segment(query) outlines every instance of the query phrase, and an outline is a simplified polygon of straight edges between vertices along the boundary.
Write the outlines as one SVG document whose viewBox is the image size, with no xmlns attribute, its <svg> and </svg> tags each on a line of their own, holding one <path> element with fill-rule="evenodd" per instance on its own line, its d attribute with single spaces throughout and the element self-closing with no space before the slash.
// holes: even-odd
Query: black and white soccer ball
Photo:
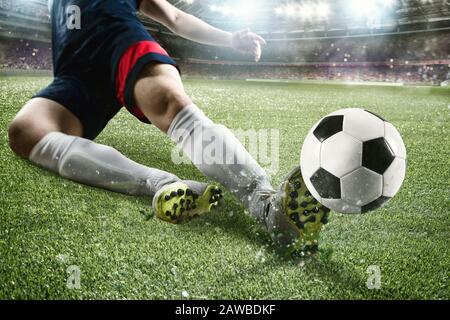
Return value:
<svg viewBox="0 0 450 320">
<path fill-rule="evenodd" d="M 399 190 L 404 180 L 406 171 L 406 149 L 400 134 L 393 125 L 380 117 L 368 111 L 361 109 L 344 109 L 333 113 L 320 120 L 311 130 L 307 136 L 303 145 L 301 155 L 301 169 L 306 185 L 313 196 L 325 206 L 339 213 L 365 213 L 381 207 L 394 197 Z"/>
</svg>

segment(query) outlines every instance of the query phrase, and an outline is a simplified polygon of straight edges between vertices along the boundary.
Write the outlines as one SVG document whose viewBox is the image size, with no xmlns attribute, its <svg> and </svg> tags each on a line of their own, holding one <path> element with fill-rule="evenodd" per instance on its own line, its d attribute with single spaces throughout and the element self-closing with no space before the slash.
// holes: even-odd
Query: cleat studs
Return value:
<svg viewBox="0 0 450 320">
<path fill-rule="evenodd" d="M 324 212 L 325 213 L 329 213 L 331 210 L 330 209 L 326 207 L 322 207 L 322 208 Z"/>
<path fill-rule="evenodd" d="M 313 195 L 308 191 L 306 191 L 304 195 L 307 197 L 311 197 Z"/>
<path fill-rule="evenodd" d="M 171 196 L 169 195 L 165 195 L 164 199 L 167 201 L 169 201 L 171 198 Z"/>
<path fill-rule="evenodd" d="M 321 223 L 324 225 L 328 224 L 329 222 L 328 218 L 324 216 L 321 220 Z"/>
<path fill-rule="evenodd" d="M 318 204 L 318 201 L 314 198 L 312 201 L 313 204 L 316 205 Z"/>
<path fill-rule="evenodd" d="M 302 202 L 301 205 L 302 208 L 306 208 L 308 205 L 308 203 L 306 202 Z"/>
<path fill-rule="evenodd" d="M 183 199 L 182 200 L 181 198 L 180 203 L 182 206 L 185 202 L 185 200 Z"/>
<path fill-rule="evenodd" d="M 304 223 L 301 222 L 300 218 L 300 214 L 297 212 L 295 212 L 295 213 L 291 215 L 291 219 L 294 221 L 296 226 L 300 229 L 304 229 Z"/>
<path fill-rule="evenodd" d="M 313 208 L 313 213 L 317 213 L 315 214 L 319 213 L 319 209 L 317 206 Z"/>
<path fill-rule="evenodd" d="M 172 215 L 171 211 L 166 211 L 165 215 L 167 216 L 171 216 Z"/>
<path fill-rule="evenodd" d="M 290 197 L 294 199 L 296 199 L 298 196 L 299 195 L 297 191 L 294 191 L 290 193 Z"/>
<path fill-rule="evenodd" d="M 186 191 L 186 195 L 188 196 L 192 196 L 193 192 L 191 189 L 187 189 Z"/>
<path fill-rule="evenodd" d="M 302 221 L 297 221 L 299 222 L 296 222 L 296 226 L 300 229 L 304 229 L 305 226 L 304 223 L 300 222 Z"/>
<path fill-rule="evenodd" d="M 298 203 L 295 201 L 291 201 L 289 204 L 289 208 L 292 210 L 294 210 L 298 209 Z"/>
<path fill-rule="evenodd" d="M 316 221 L 316 217 L 314 216 L 310 216 L 307 221 L 308 222 L 315 223 Z"/>
<path fill-rule="evenodd" d="M 300 221 L 300 217 L 298 212 L 293 212 L 290 217 L 295 223 L 296 221 L 296 223 Z"/>
<path fill-rule="evenodd" d="M 173 206 L 173 210 L 176 210 L 178 208 L 178 204 L 175 203 Z"/>
<path fill-rule="evenodd" d="M 173 198 L 177 196 L 177 192 L 173 191 L 170 193 L 171 198 L 172 197 Z"/>
<path fill-rule="evenodd" d="M 298 190 L 299 189 L 302 187 L 301 183 L 297 181 L 297 182 L 294 183 L 294 188 Z"/>
<path fill-rule="evenodd" d="M 310 215 L 310 211 L 306 210 L 303 212 L 303 215 L 308 216 Z"/>
<path fill-rule="evenodd" d="M 185 192 L 183 191 L 185 190 L 179 189 L 177 191 L 178 196 L 183 196 Z"/>
</svg>

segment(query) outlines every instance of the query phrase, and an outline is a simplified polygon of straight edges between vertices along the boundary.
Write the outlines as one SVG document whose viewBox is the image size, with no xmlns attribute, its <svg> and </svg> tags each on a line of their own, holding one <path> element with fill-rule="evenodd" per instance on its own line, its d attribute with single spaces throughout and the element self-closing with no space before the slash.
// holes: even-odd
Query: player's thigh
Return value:
<svg viewBox="0 0 450 320">
<path fill-rule="evenodd" d="M 153 63 L 146 66 L 140 74 L 135 84 L 134 91 L 134 97 L 136 104 L 150 121 L 161 130 L 166 132 L 174 118 L 182 108 L 190 104 L 191 101 L 186 93 L 178 70 L 174 66 L 167 64 Z"/>
<path fill-rule="evenodd" d="M 62 105 L 54 101 L 44 98 L 34 98 L 27 103 L 19 112 L 10 124 L 8 129 L 9 143 L 13 151 L 17 154 L 23 157 L 28 157 L 33 147 L 47 134 L 51 132 L 60 132 L 71 135 L 77 136 L 81 136 L 83 132 L 83 128 L 81 123 L 75 115 Z"/>
</svg>

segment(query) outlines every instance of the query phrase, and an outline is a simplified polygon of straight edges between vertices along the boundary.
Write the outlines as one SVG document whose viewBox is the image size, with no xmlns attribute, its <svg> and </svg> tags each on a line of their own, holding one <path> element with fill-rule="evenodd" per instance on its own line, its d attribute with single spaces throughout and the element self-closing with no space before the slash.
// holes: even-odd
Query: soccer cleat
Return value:
<svg viewBox="0 0 450 320">
<path fill-rule="evenodd" d="M 318 248 L 319 235 L 323 226 L 328 223 L 328 217 L 330 210 L 318 202 L 307 189 L 302 177 L 300 167 L 297 167 L 289 174 L 269 203 L 266 219 L 266 225 L 273 239 L 283 250 L 288 255 L 292 255 L 299 252 L 315 252 Z"/>
<path fill-rule="evenodd" d="M 155 194 L 152 205 L 156 215 L 160 219 L 167 222 L 175 224 L 180 224 L 188 222 L 193 219 L 210 212 L 213 209 L 218 206 L 219 201 L 222 197 L 222 192 L 217 186 L 209 185 L 193 181 L 182 181 L 170 184 L 164 187 Z"/>
</svg>

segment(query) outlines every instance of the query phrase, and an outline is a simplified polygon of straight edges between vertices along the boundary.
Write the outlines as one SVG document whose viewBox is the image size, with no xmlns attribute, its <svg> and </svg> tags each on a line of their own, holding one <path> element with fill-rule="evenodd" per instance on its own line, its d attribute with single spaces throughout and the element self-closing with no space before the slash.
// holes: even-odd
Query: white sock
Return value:
<svg viewBox="0 0 450 320">
<path fill-rule="evenodd" d="M 261 210 L 259 200 L 261 193 L 274 191 L 266 173 L 247 151 L 237 138 L 233 135 L 231 131 L 222 125 L 214 124 L 196 105 L 189 105 L 181 110 L 174 119 L 169 129 L 168 134 L 171 138 L 184 152 L 199 170 L 209 177 L 219 182 L 238 198 L 256 218 L 260 219 Z"/>
<path fill-rule="evenodd" d="M 163 186 L 167 184 L 179 181 L 179 178 L 172 174 L 156 169 L 146 167 L 130 160 L 113 148 L 95 143 L 89 140 L 56 132 L 48 134 L 38 142 L 33 149 L 29 158 L 32 162 L 60 175 L 63 177 L 88 185 L 130 195 L 147 195 L 152 196 Z"/>
</svg>

